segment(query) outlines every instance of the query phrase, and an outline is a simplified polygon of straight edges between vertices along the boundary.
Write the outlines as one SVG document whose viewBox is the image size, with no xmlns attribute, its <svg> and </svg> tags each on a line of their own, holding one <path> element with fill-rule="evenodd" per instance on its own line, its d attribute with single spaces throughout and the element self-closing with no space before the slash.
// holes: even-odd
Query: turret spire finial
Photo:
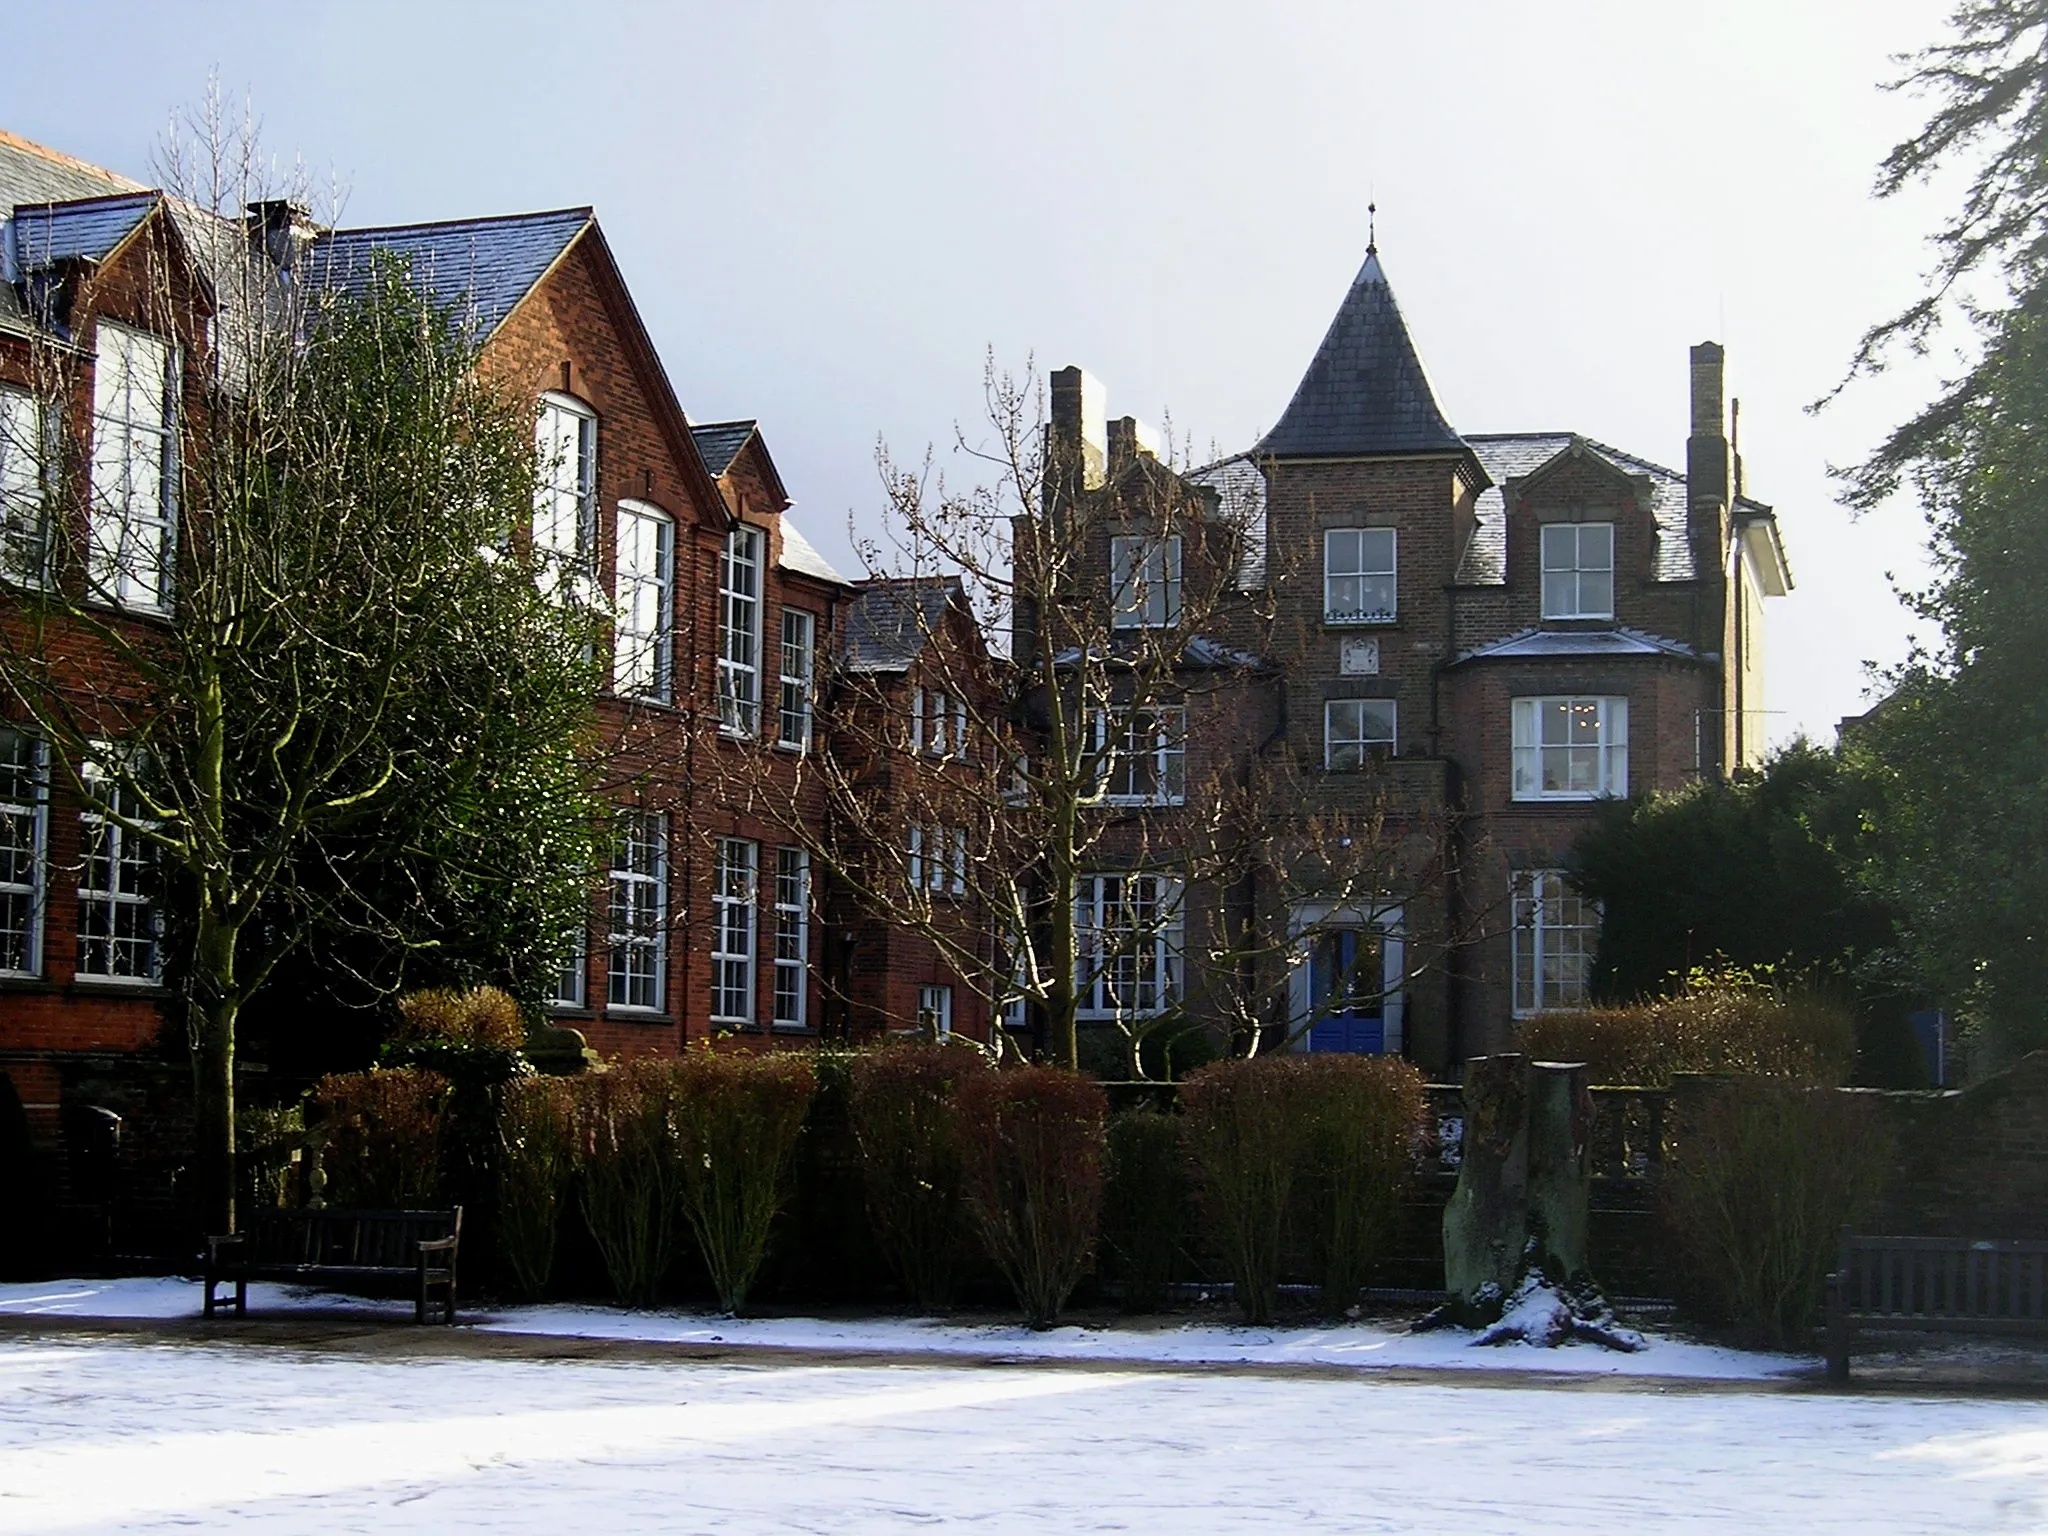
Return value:
<svg viewBox="0 0 2048 1536">
<path fill-rule="evenodd" d="M 1370 201 L 1368 205 L 1369 225 L 1369 232 L 1368 255 L 1376 254 L 1376 201 Z"/>
</svg>

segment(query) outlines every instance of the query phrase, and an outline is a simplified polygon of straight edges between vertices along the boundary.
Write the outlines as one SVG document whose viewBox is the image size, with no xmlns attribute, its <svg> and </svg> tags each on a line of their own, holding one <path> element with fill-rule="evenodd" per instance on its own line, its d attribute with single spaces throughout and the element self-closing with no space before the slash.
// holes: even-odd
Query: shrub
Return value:
<svg viewBox="0 0 2048 1536">
<path fill-rule="evenodd" d="M 562 1204 L 574 1163 L 575 1139 L 574 1096 L 567 1080 L 528 1076 L 505 1084 L 499 1108 L 496 1210 L 499 1248 L 516 1291 L 529 1300 L 543 1295 L 553 1268 Z"/>
<path fill-rule="evenodd" d="M 291 1202 L 298 1154 L 305 1140 L 303 1110 L 298 1104 L 282 1108 L 246 1107 L 238 1110 L 236 1121 L 237 1163 L 240 1185 L 237 1209 L 248 1211 L 279 1208 Z"/>
<path fill-rule="evenodd" d="M 816 1070 L 807 1058 L 788 1052 L 718 1051 L 707 1045 L 689 1051 L 674 1069 L 679 1204 L 698 1242 L 721 1307 L 732 1314 L 740 1311 L 766 1254 L 771 1229 L 789 1195 L 798 1141 L 816 1088 Z"/>
<path fill-rule="evenodd" d="M 1879 1191 L 1886 1162 L 1884 1130 L 1871 1103 L 1843 1092 L 1752 1080 L 1719 1085 L 1679 1115 L 1659 1194 L 1663 1218 L 1685 1267 L 1687 1298 L 1757 1342 L 1791 1345 L 1804 1341 L 1814 1321 L 1842 1227 L 1860 1215 Z"/>
<path fill-rule="evenodd" d="M 1522 1025 L 1521 1049 L 1539 1059 L 1586 1063 L 1593 1083 L 1664 1087 L 1679 1072 L 1738 1073 L 1810 1083 L 1845 1083 L 1855 1059 L 1856 1033 L 1852 1013 L 1810 990 L 1775 988 L 1752 972 L 1723 970 L 1695 973 L 1679 994 L 1629 1005 L 1539 1015 Z"/>
<path fill-rule="evenodd" d="M 1274 1315 L 1290 1204 L 1301 1164 L 1304 1135 L 1301 1083 L 1306 1058 L 1286 1055 L 1221 1061 L 1197 1070 L 1182 1085 L 1180 1096 L 1187 1149 L 1195 1171 L 1206 1236 L 1220 1253 L 1247 1322 L 1268 1324 Z"/>
<path fill-rule="evenodd" d="M 1398 1232 L 1427 1112 L 1423 1076 L 1413 1065 L 1395 1058 L 1330 1054 L 1307 1057 L 1299 1064 L 1304 1116 L 1303 1223 L 1325 1308 L 1336 1314 L 1353 1308 L 1372 1267 L 1384 1256 Z"/>
<path fill-rule="evenodd" d="M 953 1121 L 953 1094 L 964 1075 L 986 1070 L 978 1054 L 962 1047 L 905 1042 L 863 1052 L 852 1058 L 847 1105 L 849 1124 L 860 1154 L 864 1200 L 882 1254 L 918 1308 L 942 1308 L 952 1300 L 964 1233 L 959 1158 Z"/>
<path fill-rule="evenodd" d="M 1187 1191 L 1181 1156 L 1180 1126 L 1176 1116 L 1143 1107 L 1119 1113 L 1110 1120 L 1107 1133 L 1108 1173 L 1105 1190 L 1103 1234 L 1122 1282 L 1124 1311 L 1136 1313 L 1163 1310 L 1180 1256 Z"/>
<path fill-rule="evenodd" d="M 399 1043 L 433 1041 L 517 1051 L 524 1045 L 525 1027 L 517 1002 L 507 993 L 493 986 L 480 986 L 464 992 L 441 989 L 426 989 L 403 996 L 397 1004 L 401 1021 L 392 1038 Z"/>
<path fill-rule="evenodd" d="M 1104 1167 L 1105 1095 L 1098 1083 L 1058 1068 L 1035 1066 L 964 1076 L 955 1097 L 963 1187 L 968 1211 L 986 1252 L 1008 1281 L 1032 1328 L 1050 1327 L 1090 1263 L 1099 1229 Z"/>
<path fill-rule="evenodd" d="M 313 1088 L 309 1113 L 322 1138 L 322 1165 L 327 1179 L 326 1198 L 330 1205 L 406 1209 L 430 1206 L 440 1197 L 440 1145 L 451 1085 L 442 1074 L 415 1068 L 375 1068 L 362 1073 L 328 1075 Z"/>
<path fill-rule="evenodd" d="M 617 1296 L 630 1305 L 651 1305 L 674 1257 L 679 1180 L 675 1074 L 671 1062 L 643 1057 L 570 1081 L 575 1114 L 573 1156 L 584 1217 Z"/>
</svg>

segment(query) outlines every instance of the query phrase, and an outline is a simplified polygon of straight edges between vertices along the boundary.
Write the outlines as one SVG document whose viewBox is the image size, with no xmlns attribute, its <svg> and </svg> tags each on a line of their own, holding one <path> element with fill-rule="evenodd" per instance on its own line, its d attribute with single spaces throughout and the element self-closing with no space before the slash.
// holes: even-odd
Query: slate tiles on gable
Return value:
<svg viewBox="0 0 2048 1536">
<path fill-rule="evenodd" d="M 301 262 L 307 283 L 359 294 L 371 280 L 379 253 L 394 256 L 408 265 L 414 281 L 439 304 L 459 312 L 480 340 L 489 336 L 594 219 L 588 207 L 538 213 L 384 228 L 334 231 L 320 237 Z"/>
</svg>

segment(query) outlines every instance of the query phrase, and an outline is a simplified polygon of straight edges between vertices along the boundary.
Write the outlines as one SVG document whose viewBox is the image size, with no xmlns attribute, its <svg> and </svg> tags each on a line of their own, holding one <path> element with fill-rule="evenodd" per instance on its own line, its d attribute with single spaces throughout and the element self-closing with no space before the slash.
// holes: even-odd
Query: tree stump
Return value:
<svg viewBox="0 0 2048 1536">
<path fill-rule="evenodd" d="M 1582 1064 L 1532 1063 L 1518 1053 L 1470 1060 L 1464 1083 L 1465 1134 L 1458 1186 L 1445 1210 L 1443 1227 L 1447 1304 L 1424 1321 L 1482 1328 L 1477 1344 L 1519 1341 L 1551 1347 L 1575 1336 L 1627 1351 L 1642 1347 L 1641 1336 L 1618 1326 L 1590 1271 L 1587 1256 L 1590 1199 L 1592 1102 Z"/>
</svg>

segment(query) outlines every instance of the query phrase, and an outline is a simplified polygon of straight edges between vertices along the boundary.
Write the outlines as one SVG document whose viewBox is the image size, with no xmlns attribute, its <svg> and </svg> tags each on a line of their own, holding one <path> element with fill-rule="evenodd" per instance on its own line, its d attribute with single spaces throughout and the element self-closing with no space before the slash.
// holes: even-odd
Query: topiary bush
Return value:
<svg viewBox="0 0 2048 1536">
<path fill-rule="evenodd" d="M 1008 1281 L 1032 1328 L 1050 1327 L 1091 1262 L 1099 1230 L 1105 1158 L 1106 1096 L 1098 1083 L 1057 1067 L 1031 1066 L 996 1072 L 980 1072 L 962 1078 L 954 1100 L 966 1207 L 986 1253 Z"/>
<path fill-rule="evenodd" d="M 1659 1193 L 1662 1220 L 1683 1263 L 1683 1298 L 1712 1318 L 1732 1324 L 1748 1342 L 1796 1346 L 1805 1343 L 1819 1311 L 1824 1281 L 1837 1253 L 1840 1229 L 1863 1213 L 1880 1192 L 1886 1166 L 1886 1130 L 1873 1105 L 1856 1094 L 1753 1080 L 1716 1084 L 1680 1107 Z"/>
<path fill-rule="evenodd" d="M 1592 1083 L 1666 1087 L 1676 1073 L 1733 1073 L 1836 1086 L 1847 1081 L 1856 1057 L 1856 1029 L 1852 1012 L 1812 990 L 1774 987 L 1767 974 L 1727 969 L 1695 972 L 1677 995 L 1620 1005 L 1538 1015 L 1521 1025 L 1520 1049 L 1537 1059 L 1586 1063 Z"/>
<path fill-rule="evenodd" d="M 1411 1064 L 1397 1058 L 1322 1053 L 1303 1058 L 1298 1069 L 1304 1127 L 1300 1214 L 1324 1308 L 1335 1315 L 1354 1309 L 1371 1269 L 1384 1257 L 1398 1235 L 1427 1116 L 1423 1074 Z"/>
<path fill-rule="evenodd" d="M 1182 1159 L 1180 1125 L 1176 1116 L 1151 1108 L 1135 1108 L 1114 1115 L 1107 1127 L 1107 1175 L 1104 1200 L 1103 1236 L 1122 1286 L 1122 1308 L 1128 1313 L 1163 1311 L 1169 1299 L 1170 1287 L 1181 1262 L 1187 1183 Z"/>
<path fill-rule="evenodd" d="M 1220 1061 L 1196 1070 L 1180 1087 L 1185 1143 L 1195 1177 L 1205 1237 L 1222 1258 L 1246 1321 L 1256 1325 L 1272 1322 L 1284 1256 L 1289 1211 L 1301 1167 L 1307 1130 L 1302 1085 L 1306 1057 L 1281 1055 Z"/>
<path fill-rule="evenodd" d="M 617 1297 L 632 1306 L 651 1306 L 674 1258 L 680 1181 L 676 1078 L 671 1061 L 640 1057 L 570 1081 L 573 1110 L 573 1161 L 582 1212 Z"/>
<path fill-rule="evenodd" d="M 532 1301 L 544 1294 L 553 1269 L 563 1205 L 574 1166 L 576 1145 L 575 1096 L 568 1080 L 528 1076 L 505 1084 L 499 1107 L 496 1211 L 499 1252 L 516 1293 Z"/>
<path fill-rule="evenodd" d="M 857 1053 L 849 1064 L 847 1119 L 860 1156 L 864 1199 L 879 1249 L 916 1307 L 939 1309 L 952 1302 L 966 1230 L 952 1099 L 963 1078 L 988 1070 L 978 1053 L 965 1046 L 905 1042 Z"/>
<path fill-rule="evenodd" d="M 797 1144 L 817 1085 L 816 1070 L 806 1057 L 787 1051 L 759 1052 L 714 1049 L 708 1043 L 690 1050 L 674 1067 L 678 1195 L 681 1210 L 695 1236 L 722 1309 L 738 1314 L 766 1255 L 771 1230 L 791 1191 Z"/>
<path fill-rule="evenodd" d="M 440 1152 L 450 1090 L 446 1076 L 418 1068 L 374 1068 L 364 1073 L 332 1074 L 319 1080 L 310 1096 L 308 1117 L 320 1137 L 327 1203 L 336 1206 L 411 1209 L 429 1207 L 441 1200 Z"/>
</svg>

